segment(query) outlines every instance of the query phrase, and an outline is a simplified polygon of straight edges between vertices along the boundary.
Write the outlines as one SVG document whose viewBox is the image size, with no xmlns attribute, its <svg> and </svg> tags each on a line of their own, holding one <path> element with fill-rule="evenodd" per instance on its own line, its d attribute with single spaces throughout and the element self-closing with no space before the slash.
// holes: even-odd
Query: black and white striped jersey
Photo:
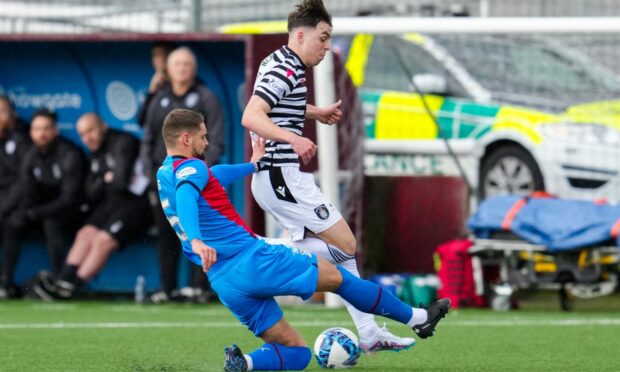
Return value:
<svg viewBox="0 0 620 372">
<path fill-rule="evenodd" d="M 297 54 L 286 45 L 271 54 L 262 61 L 258 71 L 253 94 L 259 96 L 270 105 L 271 110 L 268 114 L 269 118 L 277 125 L 298 135 L 302 135 L 304 124 L 307 96 L 307 92 L 305 72 L 306 67 Z M 299 165 L 298 155 L 294 152 L 291 145 L 287 143 L 274 141 L 266 141 L 266 155 L 260 160 L 264 165 L 269 167 L 294 166 Z"/>
</svg>

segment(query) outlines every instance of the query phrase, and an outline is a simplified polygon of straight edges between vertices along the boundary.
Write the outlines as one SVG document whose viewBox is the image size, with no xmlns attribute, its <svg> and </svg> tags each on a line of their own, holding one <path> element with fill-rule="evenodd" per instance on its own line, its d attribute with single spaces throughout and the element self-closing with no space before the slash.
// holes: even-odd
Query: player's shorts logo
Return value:
<svg viewBox="0 0 620 372">
<path fill-rule="evenodd" d="M 315 214 L 316 212 L 317 217 L 321 219 L 322 220 L 327 220 L 329 217 L 329 211 L 325 205 L 323 204 L 320 205 L 320 206 L 314 209 Z"/>
<path fill-rule="evenodd" d="M 269 169 L 269 175 L 271 184 L 277 198 L 281 200 L 293 203 L 297 203 L 297 202 L 286 185 L 286 183 L 282 174 L 282 171 L 280 167 L 277 167 Z"/>
</svg>

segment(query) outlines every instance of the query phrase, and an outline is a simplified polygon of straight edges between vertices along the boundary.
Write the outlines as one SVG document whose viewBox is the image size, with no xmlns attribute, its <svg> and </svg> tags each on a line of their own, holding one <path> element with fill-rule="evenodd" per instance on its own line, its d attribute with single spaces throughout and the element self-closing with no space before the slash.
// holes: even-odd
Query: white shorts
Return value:
<svg viewBox="0 0 620 372">
<path fill-rule="evenodd" d="M 314 181 L 313 175 L 301 172 L 297 166 L 290 167 L 275 167 L 258 172 L 253 175 L 251 187 L 254 198 L 262 209 L 274 216 L 278 223 L 288 231 L 293 241 L 304 239 L 307 231 L 317 234 L 322 233 L 337 223 L 342 217 L 339 211 L 330 203 L 326 199 Z"/>
</svg>

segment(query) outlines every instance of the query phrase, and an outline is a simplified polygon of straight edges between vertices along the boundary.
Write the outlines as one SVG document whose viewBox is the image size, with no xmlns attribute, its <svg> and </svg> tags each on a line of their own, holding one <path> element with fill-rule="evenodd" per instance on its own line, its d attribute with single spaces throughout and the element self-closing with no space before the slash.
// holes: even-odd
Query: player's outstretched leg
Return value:
<svg viewBox="0 0 620 372">
<path fill-rule="evenodd" d="M 261 371 L 282 370 L 302 370 L 306 368 L 312 357 L 312 353 L 308 347 L 298 346 L 288 347 L 275 342 L 271 342 L 263 345 L 253 352 L 247 355 L 243 354 L 238 346 L 234 344 L 232 346 L 225 348 L 225 371 L 230 372 Z"/>
<path fill-rule="evenodd" d="M 344 301 L 346 307 L 358 331 L 360 343 L 360 347 L 362 351 L 371 353 L 384 350 L 395 351 L 406 350 L 414 346 L 416 342 L 414 338 L 406 337 L 399 337 L 392 334 L 384 327 L 379 327 L 376 322 L 373 314 L 369 314 L 359 311 L 352 305 L 346 301 Z M 338 248 L 319 239 L 310 237 L 299 241 L 291 241 L 287 239 L 275 243 L 288 245 L 311 252 L 335 265 L 339 265 L 358 278 L 360 277 L 355 256 L 346 253 Z"/>
<path fill-rule="evenodd" d="M 430 337 L 434 334 L 435 327 L 440 320 L 445 317 L 449 310 L 450 306 L 450 301 L 447 297 L 434 302 L 427 307 L 426 306 L 427 314 L 427 321 L 421 324 L 417 324 L 413 326 L 413 331 L 421 338 L 425 338 Z"/>
<path fill-rule="evenodd" d="M 322 259 L 319 263 L 319 287 L 318 291 L 324 289 L 331 290 L 340 295 L 358 309 L 365 312 L 384 316 L 410 326 L 420 337 L 425 338 L 432 336 L 437 324 L 448 312 L 451 302 L 447 299 L 440 300 L 428 307 L 428 309 L 410 307 L 388 291 L 384 291 L 376 284 L 356 277 L 341 267 L 336 267 L 342 277 L 342 281 L 336 289 L 330 288 L 330 284 L 334 284 L 333 277 L 336 273 L 333 266 Z M 417 331 L 420 327 L 424 327 L 424 330 Z"/>
<path fill-rule="evenodd" d="M 227 372 L 243 372 L 248 371 L 248 365 L 246 360 L 244 356 L 239 347 L 235 343 L 231 346 L 225 348 L 225 363 L 224 370 Z"/>
<path fill-rule="evenodd" d="M 407 350 L 414 346 L 416 342 L 415 338 L 405 337 L 399 337 L 388 331 L 386 327 L 379 327 L 376 322 L 374 315 L 362 312 L 358 310 L 352 305 L 346 301 L 344 301 L 348 311 L 354 321 L 360 337 L 360 347 L 363 352 L 370 353 L 381 351 L 396 351 Z M 354 257 L 351 259 L 340 262 L 340 266 L 358 278 L 360 277 L 357 267 L 357 263 Z"/>
</svg>

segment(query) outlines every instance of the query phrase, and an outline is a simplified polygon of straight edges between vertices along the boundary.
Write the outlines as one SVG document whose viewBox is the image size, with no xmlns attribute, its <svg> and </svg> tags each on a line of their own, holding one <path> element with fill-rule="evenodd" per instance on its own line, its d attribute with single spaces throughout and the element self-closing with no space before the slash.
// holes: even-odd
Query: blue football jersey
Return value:
<svg viewBox="0 0 620 372">
<path fill-rule="evenodd" d="M 240 217 L 231 203 L 219 178 L 223 179 L 226 184 L 254 171 L 254 165 L 250 163 L 235 165 L 217 165 L 210 169 L 203 160 L 176 156 L 167 156 L 157 174 L 158 188 L 161 204 L 168 220 L 181 241 L 184 254 L 197 265 L 201 265 L 201 258 L 192 251 L 190 241 L 194 238 L 198 238 L 206 244 L 217 251 L 218 262 L 234 255 L 258 242 L 256 236 Z M 195 208 L 193 204 L 179 205 L 178 200 L 184 200 L 184 192 L 192 193 L 194 189 L 199 195 L 196 202 L 197 212 L 184 222 L 179 216 L 179 211 L 183 215 L 181 208 Z M 197 223 L 198 230 L 188 237 L 187 225 Z M 221 176 L 217 178 L 218 170 Z M 196 221 L 189 220 L 196 217 Z"/>
</svg>

